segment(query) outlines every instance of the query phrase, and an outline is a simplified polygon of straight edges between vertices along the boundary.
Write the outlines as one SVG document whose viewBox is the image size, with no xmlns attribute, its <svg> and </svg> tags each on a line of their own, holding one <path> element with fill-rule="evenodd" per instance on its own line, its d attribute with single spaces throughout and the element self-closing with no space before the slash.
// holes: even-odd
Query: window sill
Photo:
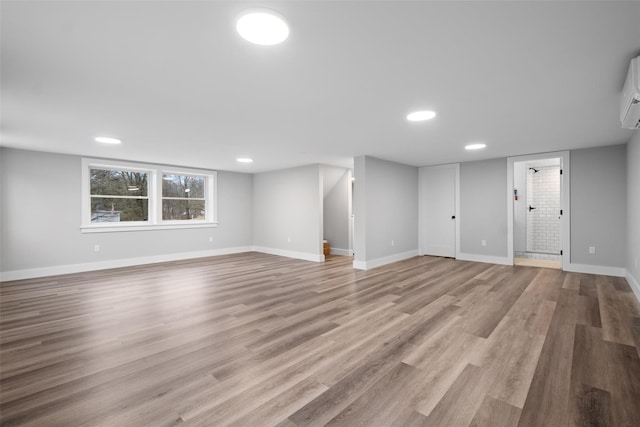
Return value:
<svg viewBox="0 0 640 427">
<path fill-rule="evenodd" d="M 84 225 L 80 227 L 82 233 L 101 233 L 118 232 L 141 231 L 159 230 L 180 229 L 207 228 L 214 228 L 218 226 L 218 222 L 198 222 L 200 223 L 182 224 L 176 223 L 143 225 L 137 224 L 112 226 L 98 225 Z"/>
</svg>

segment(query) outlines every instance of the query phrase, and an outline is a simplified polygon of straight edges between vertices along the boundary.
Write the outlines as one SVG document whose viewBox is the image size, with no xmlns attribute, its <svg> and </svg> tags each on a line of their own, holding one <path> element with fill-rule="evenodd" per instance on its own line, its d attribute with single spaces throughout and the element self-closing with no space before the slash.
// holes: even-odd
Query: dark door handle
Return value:
<svg viewBox="0 0 640 427">
<path fill-rule="evenodd" d="M 451 219 L 455 219 L 456 218 L 454 214 L 452 217 L 451 215 Z"/>
<path fill-rule="evenodd" d="M 530 204 L 529 206 L 529 212 L 531 212 L 531 211 L 536 209 L 536 208 L 531 206 Z"/>
</svg>

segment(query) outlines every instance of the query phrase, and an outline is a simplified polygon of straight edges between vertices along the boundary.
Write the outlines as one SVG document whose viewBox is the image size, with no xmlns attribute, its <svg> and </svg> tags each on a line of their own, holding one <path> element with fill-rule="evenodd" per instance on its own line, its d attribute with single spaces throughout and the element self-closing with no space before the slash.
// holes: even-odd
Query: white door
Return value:
<svg viewBox="0 0 640 427">
<path fill-rule="evenodd" d="M 425 255 L 431 255 L 449 257 L 455 257 L 456 253 L 456 182 L 458 178 L 459 164 L 446 165 L 420 168 L 419 172 L 420 182 L 419 226 L 420 238 L 420 254 Z"/>
</svg>

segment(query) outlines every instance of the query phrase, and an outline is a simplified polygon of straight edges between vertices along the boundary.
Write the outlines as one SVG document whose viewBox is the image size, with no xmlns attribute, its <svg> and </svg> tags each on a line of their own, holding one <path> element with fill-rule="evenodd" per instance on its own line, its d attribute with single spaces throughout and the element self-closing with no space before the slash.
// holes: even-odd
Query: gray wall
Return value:
<svg viewBox="0 0 640 427">
<path fill-rule="evenodd" d="M 4 211 L 5 211 L 4 186 L 5 186 L 4 171 L 5 170 L 3 158 L 5 154 L 5 149 L 0 146 L 0 272 L 4 271 L 2 267 L 3 265 L 5 240 L 5 216 Z"/>
<path fill-rule="evenodd" d="M 328 240 L 332 249 L 336 248 L 345 250 L 349 250 L 349 238 L 348 187 L 350 184 L 348 170 L 345 169 L 343 174 L 335 184 L 332 189 L 328 191 L 323 203 L 323 229 L 324 239 Z"/>
<path fill-rule="evenodd" d="M 274 250 L 299 252 L 319 257 L 322 253 L 322 191 L 320 165 L 311 165 L 302 167 L 255 174 L 253 178 L 253 219 L 254 245 L 261 248 L 268 248 Z"/>
<path fill-rule="evenodd" d="M 353 201 L 352 210 L 354 218 L 354 238 L 353 242 L 354 256 L 354 261 L 363 262 L 367 260 L 367 247 L 366 243 L 367 237 L 367 219 L 366 212 L 367 208 L 366 203 L 367 186 L 366 173 L 366 160 L 365 156 L 359 156 L 354 159 L 354 184 L 352 197 Z"/>
<path fill-rule="evenodd" d="M 9 271 L 163 255 L 227 248 L 251 246 L 252 177 L 248 174 L 218 172 L 218 227 L 181 230 L 157 230 L 108 233 L 81 233 L 81 157 L 4 148 L 0 148 L 1 158 L 2 211 L 1 228 L 2 233 L 0 271 Z M 93 246 L 100 245 L 100 252 L 93 252 Z M 211 235 L 213 242 L 208 242 Z"/>
<path fill-rule="evenodd" d="M 527 203 L 527 174 L 528 168 L 525 162 L 516 162 L 514 165 L 514 188 L 518 190 L 518 201 L 514 201 L 514 251 L 521 252 L 526 252 L 526 240 L 527 232 L 526 225 Z"/>
<path fill-rule="evenodd" d="M 627 228 L 626 232 L 627 242 L 627 253 L 626 268 L 630 275 L 635 279 L 636 283 L 640 283 L 640 131 L 636 130 L 633 139 L 627 146 L 626 156 L 627 158 Z"/>
<path fill-rule="evenodd" d="M 371 157 L 356 157 L 355 164 L 354 211 L 356 227 L 355 244 L 355 261 L 369 261 L 390 256 L 418 250 L 418 168 Z"/>
<path fill-rule="evenodd" d="M 507 208 L 505 198 L 505 194 L 507 186 L 507 158 L 463 163 L 460 167 L 460 249 L 462 253 L 503 257 L 507 257 Z M 481 240 L 486 240 L 486 246 L 481 245 Z"/>
<path fill-rule="evenodd" d="M 626 184 L 627 178 L 626 145 L 610 146 L 570 151 L 571 171 L 571 263 L 616 267 L 624 267 L 626 256 L 627 193 Z M 596 246 L 596 254 L 591 256 L 588 252 L 588 246 Z"/>
<path fill-rule="evenodd" d="M 0 148 L 0 272 L 239 247 L 255 246 L 320 255 L 323 223 L 321 168 L 317 165 L 253 175 L 218 171 L 218 214 L 220 225 L 216 228 L 84 234 L 80 232 L 81 214 L 81 157 L 74 156 Z M 640 132 L 636 132 L 632 141 L 627 144 L 571 151 L 571 197 L 572 263 L 626 268 L 638 282 L 640 273 L 635 263 L 640 261 L 640 159 Z M 368 261 L 414 250 L 418 248 L 418 168 L 365 156 L 355 158 L 353 208 L 356 220 L 354 247 L 357 261 Z M 506 186 L 506 158 L 485 161 L 462 163 L 460 167 L 460 222 L 461 252 L 480 255 L 503 256 L 507 255 L 505 190 Z M 588 246 L 596 246 L 596 255 L 588 255 Z M 329 237 L 335 247 L 339 247 L 339 237 Z M 102 246 L 99 253 L 92 251 L 95 244 Z M 487 240 L 487 247 L 481 246 L 481 240 Z M 336 199 L 347 196 L 335 193 Z"/>
</svg>

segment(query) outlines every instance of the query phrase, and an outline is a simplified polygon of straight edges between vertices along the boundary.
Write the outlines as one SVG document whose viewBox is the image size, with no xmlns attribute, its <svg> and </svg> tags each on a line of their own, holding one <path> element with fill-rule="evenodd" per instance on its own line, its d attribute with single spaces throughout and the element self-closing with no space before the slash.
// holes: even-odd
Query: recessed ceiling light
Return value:
<svg viewBox="0 0 640 427">
<path fill-rule="evenodd" d="M 253 10 L 245 13 L 236 21 L 236 31 L 245 39 L 252 43 L 260 45 L 275 45 L 283 42 L 289 36 L 289 29 L 287 23 L 281 16 L 274 12 L 265 10 Z"/>
<path fill-rule="evenodd" d="M 426 110 L 422 110 L 424 111 L 419 111 L 413 112 L 407 115 L 407 117 L 406 117 L 408 121 L 424 121 L 432 119 L 437 115 L 434 111 Z"/>
<path fill-rule="evenodd" d="M 123 142 L 119 139 L 110 137 L 96 137 L 95 140 L 97 142 L 107 144 L 120 144 Z"/>
<path fill-rule="evenodd" d="M 244 163 L 252 163 L 253 161 L 253 159 L 249 158 L 236 158 L 237 162 Z"/>
<path fill-rule="evenodd" d="M 482 149 L 486 147 L 486 144 L 482 143 L 476 143 L 472 144 L 469 144 L 465 146 L 465 149 L 468 150 L 475 150 Z"/>
</svg>

